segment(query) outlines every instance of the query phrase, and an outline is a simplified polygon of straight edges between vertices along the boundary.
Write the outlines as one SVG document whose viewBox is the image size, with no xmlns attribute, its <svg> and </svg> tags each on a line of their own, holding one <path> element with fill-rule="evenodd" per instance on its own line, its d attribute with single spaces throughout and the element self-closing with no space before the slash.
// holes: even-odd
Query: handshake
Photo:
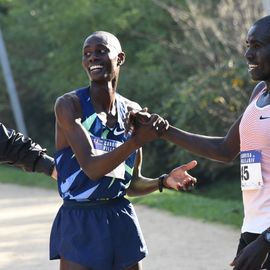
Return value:
<svg viewBox="0 0 270 270">
<path fill-rule="evenodd" d="M 140 129 L 145 129 L 145 132 L 149 132 L 151 131 L 155 136 L 153 137 L 161 137 L 168 130 L 169 126 L 169 122 L 161 117 L 157 114 L 151 114 L 148 112 L 148 108 L 145 108 L 141 110 L 133 110 L 129 111 L 125 120 L 125 128 L 127 133 L 130 133 L 129 132 L 134 136 L 137 134 Z"/>
</svg>

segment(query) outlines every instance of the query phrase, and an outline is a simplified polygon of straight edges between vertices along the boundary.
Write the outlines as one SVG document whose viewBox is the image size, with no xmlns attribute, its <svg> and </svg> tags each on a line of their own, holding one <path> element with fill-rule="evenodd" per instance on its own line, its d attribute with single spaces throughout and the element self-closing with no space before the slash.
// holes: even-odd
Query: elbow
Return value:
<svg viewBox="0 0 270 270">
<path fill-rule="evenodd" d="M 229 163 L 230 163 L 237 157 L 239 153 L 239 149 L 238 146 L 234 145 L 231 143 L 226 142 L 222 141 L 221 143 L 215 145 L 214 150 L 213 148 L 209 148 L 213 150 L 209 152 L 209 158 L 211 155 L 213 160 L 228 164 Z"/>
<path fill-rule="evenodd" d="M 100 179 L 100 178 L 104 176 L 104 174 L 99 173 L 96 169 L 91 166 L 92 167 L 86 166 L 81 166 L 81 168 L 85 174 L 86 174 L 89 179 L 89 180 L 96 181 Z"/>
<path fill-rule="evenodd" d="M 130 189 L 129 187 L 126 191 L 126 193 L 129 197 L 133 197 L 138 196 L 136 192 L 133 191 L 135 190 Z"/>
<path fill-rule="evenodd" d="M 135 180 L 132 180 L 129 186 L 126 190 L 126 193 L 129 197 L 133 197 L 138 196 L 138 193 L 134 184 Z"/>
<path fill-rule="evenodd" d="M 226 164 L 230 163 L 234 160 L 230 158 L 223 158 L 219 160 L 221 162 L 225 164 Z"/>
<path fill-rule="evenodd" d="M 221 162 L 226 164 L 230 163 L 236 158 L 237 154 L 233 153 L 228 153 L 224 152 L 222 156 L 220 157 L 219 161 L 221 161 Z"/>
<path fill-rule="evenodd" d="M 87 176 L 90 179 L 88 180 L 96 181 L 98 180 L 110 172 L 105 170 L 103 165 L 99 163 L 99 161 L 97 158 L 90 155 L 84 154 L 87 155 L 87 158 L 82 159 L 82 157 L 79 162 L 80 166 L 83 171 Z"/>
</svg>

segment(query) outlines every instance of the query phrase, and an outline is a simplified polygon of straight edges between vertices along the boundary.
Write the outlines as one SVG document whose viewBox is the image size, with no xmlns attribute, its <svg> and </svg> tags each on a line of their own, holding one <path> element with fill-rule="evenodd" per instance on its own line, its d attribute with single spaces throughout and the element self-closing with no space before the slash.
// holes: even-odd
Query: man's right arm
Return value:
<svg viewBox="0 0 270 270">
<path fill-rule="evenodd" d="M 74 94 L 70 93 L 57 99 L 55 106 L 56 124 L 57 122 L 56 135 L 56 146 L 57 150 L 63 149 L 65 147 L 70 146 L 80 166 L 88 177 L 93 180 L 98 180 L 103 176 L 110 172 L 125 160 L 127 159 L 130 154 L 139 148 L 144 144 L 158 138 L 153 123 L 158 119 L 155 115 L 135 131 L 137 133 L 128 140 L 112 151 L 101 155 L 95 155 L 93 152 L 93 143 L 88 131 L 82 126 L 79 100 Z"/>
<path fill-rule="evenodd" d="M 54 159 L 46 154 L 46 149 L 40 148 L 42 147 L 31 140 L 33 139 L 26 137 L 22 134 L 11 129 L 7 129 L 1 122 L 0 124 L 0 163 L 6 163 L 14 165 L 23 169 L 27 171 L 34 172 L 41 172 L 47 175 L 51 176 L 54 168 Z"/>
</svg>

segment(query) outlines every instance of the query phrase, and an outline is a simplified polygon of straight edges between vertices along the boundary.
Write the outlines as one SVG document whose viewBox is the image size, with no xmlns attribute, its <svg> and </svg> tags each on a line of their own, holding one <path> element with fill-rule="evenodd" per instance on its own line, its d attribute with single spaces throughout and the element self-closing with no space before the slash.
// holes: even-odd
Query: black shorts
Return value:
<svg viewBox="0 0 270 270">
<path fill-rule="evenodd" d="M 239 254 L 242 249 L 243 249 L 250 243 L 257 239 L 257 238 L 260 234 L 251 233 L 247 232 L 243 233 L 242 233 L 239 240 L 239 243 L 237 251 L 237 255 Z M 270 270 L 270 257 L 269 254 L 263 266 L 263 269 Z"/>
</svg>

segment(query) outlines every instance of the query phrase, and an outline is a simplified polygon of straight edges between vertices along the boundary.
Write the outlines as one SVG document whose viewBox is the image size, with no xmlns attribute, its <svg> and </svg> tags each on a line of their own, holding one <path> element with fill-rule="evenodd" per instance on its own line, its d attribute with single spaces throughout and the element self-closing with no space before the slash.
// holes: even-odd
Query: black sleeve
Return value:
<svg viewBox="0 0 270 270">
<path fill-rule="evenodd" d="M 0 123 L 0 162 L 3 163 L 13 164 L 14 165 L 22 168 L 27 171 L 38 172 L 42 172 L 50 176 L 54 167 L 54 159 L 46 154 L 46 149 L 41 148 L 39 144 L 34 143 L 30 137 L 24 137 L 24 135 L 11 129 L 7 129 L 4 125 Z"/>
</svg>

